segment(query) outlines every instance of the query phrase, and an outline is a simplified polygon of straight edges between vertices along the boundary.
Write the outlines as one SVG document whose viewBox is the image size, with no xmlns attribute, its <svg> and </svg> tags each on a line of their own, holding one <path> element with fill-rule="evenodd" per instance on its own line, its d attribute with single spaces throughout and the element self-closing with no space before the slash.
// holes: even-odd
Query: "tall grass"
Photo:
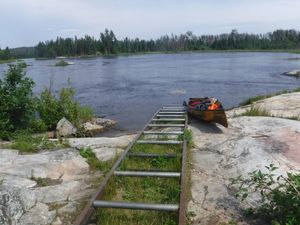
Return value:
<svg viewBox="0 0 300 225">
<path fill-rule="evenodd" d="M 267 111 L 259 108 L 260 107 L 254 107 L 253 105 L 250 109 L 240 115 L 241 116 L 264 116 L 268 117 L 272 115 Z"/>
<path fill-rule="evenodd" d="M 272 97 L 278 95 L 289 93 L 298 92 L 300 92 L 300 87 L 299 87 L 297 88 L 296 88 L 292 90 L 285 90 L 271 94 L 265 95 L 260 95 L 253 97 L 251 97 L 247 99 L 240 103 L 240 106 L 248 105 L 260 100 L 261 100 Z"/>
</svg>

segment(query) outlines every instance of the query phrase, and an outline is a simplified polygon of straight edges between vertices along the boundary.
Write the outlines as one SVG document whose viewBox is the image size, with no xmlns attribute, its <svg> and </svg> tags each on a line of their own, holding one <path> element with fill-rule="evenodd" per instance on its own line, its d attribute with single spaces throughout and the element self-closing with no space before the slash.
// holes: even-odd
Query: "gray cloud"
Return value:
<svg viewBox="0 0 300 225">
<path fill-rule="evenodd" d="M 126 36 L 132 37 L 149 38 L 155 38 L 167 33 L 181 33 L 190 30 L 197 34 L 216 33 L 228 32 L 235 27 L 242 32 L 266 32 L 281 28 L 291 29 L 290 28 L 300 29 L 300 14 L 298 13 L 300 6 L 300 1 L 296 0 L 254 0 L 250 1 L 242 0 L 216 0 L 212 1 L 206 0 L 190 0 L 186 1 L 164 0 L 157 1 L 143 0 L 110 0 L 112 1 L 94 0 L 13 0 L 7 1 L 1 0 L 0 15 L 0 25 L 2 29 L 0 37 L 0 47 L 9 46 L 14 47 L 35 45 L 38 41 L 52 39 L 61 36 L 65 37 L 74 35 L 81 36 L 85 34 L 93 35 L 98 37 L 100 32 L 107 28 L 114 30 L 118 38 L 122 38 Z"/>
</svg>

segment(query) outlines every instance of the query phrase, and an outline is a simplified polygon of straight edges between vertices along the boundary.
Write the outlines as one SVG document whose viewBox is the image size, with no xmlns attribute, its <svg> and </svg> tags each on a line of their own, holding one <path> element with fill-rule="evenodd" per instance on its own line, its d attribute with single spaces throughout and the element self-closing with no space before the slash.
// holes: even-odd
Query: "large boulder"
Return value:
<svg viewBox="0 0 300 225">
<path fill-rule="evenodd" d="M 56 131 L 57 129 L 57 136 L 60 137 L 67 137 L 74 136 L 77 132 L 77 130 L 75 126 L 68 120 L 64 117 L 57 123 Z"/>
</svg>

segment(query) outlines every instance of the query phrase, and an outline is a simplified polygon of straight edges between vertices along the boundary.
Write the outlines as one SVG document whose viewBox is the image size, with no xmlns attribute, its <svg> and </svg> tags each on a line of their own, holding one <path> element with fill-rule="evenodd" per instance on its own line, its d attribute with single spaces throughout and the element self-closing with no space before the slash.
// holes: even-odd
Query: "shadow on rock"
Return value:
<svg viewBox="0 0 300 225">
<path fill-rule="evenodd" d="M 200 130 L 203 133 L 212 133 L 214 134 L 223 133 L 222 129 L 221 129 L 214 123 L 208 123 L 200 120 L 194 119 L 190 119 L 190 125 L 191 125 L 196 128 Z"/>
</svg>

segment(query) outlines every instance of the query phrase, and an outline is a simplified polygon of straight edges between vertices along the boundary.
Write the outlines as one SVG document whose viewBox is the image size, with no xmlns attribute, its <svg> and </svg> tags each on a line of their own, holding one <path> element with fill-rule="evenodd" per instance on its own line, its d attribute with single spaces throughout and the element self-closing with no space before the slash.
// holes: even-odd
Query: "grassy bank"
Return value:
<svg viewBox="0 0 300 225">
<path fill-rule="evenodd" d="M 275 96 L 283 94 L 296 92 L 300 92 L 300 87 L 297 88 L 292 90 L 285 90 L 271 94 L 264 95 L 260 95 L 252 97 L 249 98 L 240 103 L 240 107 L 241 106 L 249 105 L 257 101 L 261 100 Z"/>
</svg>

